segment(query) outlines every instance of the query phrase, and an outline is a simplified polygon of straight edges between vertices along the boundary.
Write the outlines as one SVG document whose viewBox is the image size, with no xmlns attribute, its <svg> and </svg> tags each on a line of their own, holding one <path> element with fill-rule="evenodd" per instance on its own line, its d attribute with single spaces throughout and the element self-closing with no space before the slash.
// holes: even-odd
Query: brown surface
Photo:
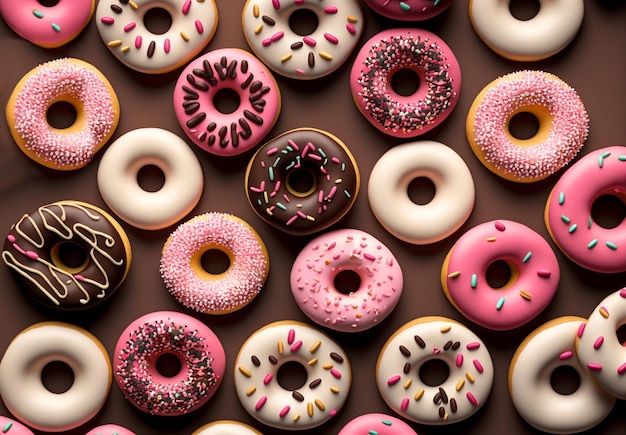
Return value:
<svg viewBox="0 0 626 435">
<path fill-rule="evenodd" d="M 587 0 L 583 26 L 574 41 L 561 53 L 544 61 L 526 64 L 507 61 L 486 48 L 471 28 L 465 1 L 459 0 L 442 16 L 422 25 L 442 37 L 453 48 L 463 71 L 463 85 L 458 106 L 442 126 L 424 137 L 448 144 L 464 158 L 472 172 L 477 188 L 476 206 L 467 223 L 457 233 L 442 242 L 427 246 L 413 246 L 399 241 L 386 232 L 372 216 L 367 199 L 367 180 L 373 164 L 387 149 L 400 142 L 377 132 L 360 114 L 352 102 L 347 79 L 354 54 L 337 72 L 312 84 L 277 77 L 283 96 L 283 110 L 268 139 L 297 126 L 325 129 L 342 139 L 352 149 L 362 174 L 362 188 L 353 210 L 335 227 L 355 227 L 369 232 L 391 248 L 404 270 L 406 284 L 401 303 L 385 322 L 361 334 L 351 335 L 329 332 L 345 347 L 353 367 L 354 380 L 349 400 L 335 419 L 311 433 L 335 433 L 350 419 L 367 412 L 390 412 L 375 388 L 374 371 L 378 352 L 391 333 L 408 321 L 423 315 L 443 315 L 462 321 L 473 329 L 488 345 L 496 366 L 495 383 L 489 400 L 475 417 L 451 427 L 414 426 L 421 435 L 452 433 L 479 434 L 494 433 L 525 434 L 534 432 L 517 414 L 507 392 L 507 372 L 511 356 L 524 337 L 543 322 L 562 315 L 587 316 L 604 296 L 626 284 L 626 274 L 603 275 L 582 270 L 557 252 L 563 274 L 556 297 L 543 313 L 530 323 L 512 332 L 492 332 L 469 323 L 447 302 L 439 284 L 439 271 L 446 252 L 462 233 L 478 223 L 497 218 L 519 220 L 548 238 L 542 215 L 546 198 L 558 175 L 536 184 L 521 185 L 503 181 L 483 167 L 469 149 L 464 132 L 465 115 L 475 95 L 495 77 L 522 68 L 545 69 L 561 77 L 579 91 L 590 115 L 590 134 L 582 153 L 602 147 L 626 143 L 626 9 L 623 2 Z M 221 317 L 199 315 L 219 336 L 226 347 L 228 368 L 223 384 L 206 406 L 186 417 L 156 418 L 139 412 L 124 400 L 115 384 L 101 413 L 85 426 L 70 433 L 79 435 L 95 425 L 110 422 L 122 423 L 139 434 L 158 433 L 190 434 L 197 427 L 214 420 L 228 418 L 247 422 L 268 433 L 278 432 L 255 422 L 240 406 L 233 387 L 232 365 L 241 344 L 253 331 L 272 321 L 287 319 L 308 321 L 290 296 L 288 277 L 293 258 L 311 237 L 288 237 L 261 221 L 247 204 L 243 186 L 244 172 L 250 154 L 229 159 L 215 158 L 194 147 L 203 167 L 207 183 L 202 198 L 193 215 L 208 211 L 231 212 L 248 221 L 258 230 L 268 247 L 271 260 L 270 275 L 261 295 L 242 311 Z M 31 324 L 42 320 L 58 320 L 76 323 L 98 336 L 111 354 L 120 332 L 134 319 L 152 310 L 186 310 L 166 292 L 158 272 L 160 250 L 171 229 L 145 232 L 125 225 L 132 242 L 134 264 L 125 283 L 113 297 L 92 311 L 80 314 L 48 312 L 26 299 L 5 266 L 0 267 L 0 329 L 0 353 L 5 350 L 12 337 Z M 0 105 L 4 107 L 15 83 L 29 70 L 44 61 L 63 56 L 79 57 L 93 64 L 108 77 L 120 97 L 122 117 L 113 139 L 134 128 L 159 126 L 184 136 L 174 117 L 171 99 L 178 72 L 157 76 L 145 76 L 128 69 L 115 59 L 101 41 L 93 21 L 77 39 L 61 49 L 45 50 L 24 41 L 0 21 L 2 56 L 0 75 Z M 0 122 L 0 231 L 6 231 L 23 214 L 51 201 L 79 198 L 107 209 L 96 188 L 96 172 L 101 154 L 85 169 L 64 174 L 48 170 L 27 159 L 14 143 L 4 122 Z M 241 29 L 241 1 L 218 0 L 220 20 L 216 36 L 205 50 L 233 46 L 247 49 Z M 626 434 L 626 403 L 621 400 L 595 433 Z M 404 25 L 386 20 L 365 9 L 366 25 L 361 44 L 382 28 Z M 8 412 L 0 402 L 0 415 Z M 622 5 L 610 8 L 607 3 Z"/>
</svg>

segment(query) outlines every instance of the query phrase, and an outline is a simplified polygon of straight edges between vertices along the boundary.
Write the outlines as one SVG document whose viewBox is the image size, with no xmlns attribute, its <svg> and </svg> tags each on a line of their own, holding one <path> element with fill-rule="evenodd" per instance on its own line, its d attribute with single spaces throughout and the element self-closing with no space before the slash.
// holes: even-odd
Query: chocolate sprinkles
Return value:
<svg viewBox="0 0 626 435">
<path fill-rule="evenodd" d="M 321 384 L 322 380 L 319 378 L 317 379 L 316 379 L 309 384 L 309 388 L 312 389 L 316 388 L 317 387 Z"/>
<path fill-rule="evenodd" d="M 305 400 L 305 398 L 301 393 L 297 391 L 293 391 L 292 393 L 292 397 L 297 401 L 301 402 Z"/>
<path fill-rule="evenodd" d="M 258 366 L 257 367 L 261 365 L 261 361 L 259 359 L 256 355 L 252 355 L 251 358 L 251 360 L 254 366 Z"/>
<path fill-rule="evenodd" d="M 147 56 L 148 58 L 152 58 L 155 52 L 156 47 L 156 43 L 154 40 L 150 42 L 147 52 Z"/>
<path fill-rule="evenodd" d="M 420 337 L 420 336 L 416 335 L 414 336 L 414 340 L 421 349 L 425 348 L 426 344 L 424 340 Z"/>
</svg>

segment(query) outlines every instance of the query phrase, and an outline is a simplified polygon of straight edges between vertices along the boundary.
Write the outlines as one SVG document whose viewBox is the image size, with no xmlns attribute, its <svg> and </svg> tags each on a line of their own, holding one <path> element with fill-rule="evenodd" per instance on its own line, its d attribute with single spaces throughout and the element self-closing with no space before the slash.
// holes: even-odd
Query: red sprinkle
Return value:
<svg viewBox="0 0 626 435">
<path fill-rule="evenodd" d="M 598 363 L 588 363 L 587 366 L 587 368 L 593 371 L 601 371 L 602 369 L 602 365 Z"/>
<path fill-rule="evenodd" d="M 471 392 L 467 392 L 466 396 L 470 403 L 474 406 L 478 406 L 479 404 L 478 400 L 476 398 Z"/>
<path fill-rule="evenodd" d="M 572 357 L 573 356 L 573 352 L 568 350 L 569 351 L 565 351 L 560 354 L 559 357 L 560 360 L 566 360 Z"/>
<path fill-rule="evenodd" d="M 481 347 L 479 342 L 471 342 L 466 345 L 466 348 L 469 350 L 475 350 Z"/>
<path fill-rule="evenodd" d="M 258 401 L 255 406 L 255 410 L 260 410 L 265 404 L 267 400 L 267 398 L 266 396 L 262 396 Z"/>
<path fill-rule="evenodd" d="M 618 367 L 617 372 L 620 376 L 621 375 L 625 373 L 626 373 L 626 363 L 625 363 Z"/>
<path fill-rule="evenodd" d="M 401 376 L 399 375 L 395 375 L 391 377 L 390 377 L 387 382 L 389 386 L 394 385 L 400 381 L 401 380 Z"/>
<path fill-rule="evenodd" d="M 136 27 L 136 23 L 135 22 L 131 22 L 126 25 L 125 24 L 124 29 L 123 27 L 124 32 L 130 32 L 132 30 Z"/>
<path fill-rule="evenodd" d="M 272 380 L 273 379 L 273 375 L 270 373 L 269 373 L 264 377 L 263 382 L 264 385 L 268 385 Z"/>
<path fill-rule="evenodd" d="M 284 418 L 289 412 L 290 410 L 290 406 L 286 405 L 280 412 L 279 415 L 280 418 Z"/>
<path fill-rule="evenodd" d="M 338 8 L 335 6 L 328 6 L 324 8 L 324 12 L 328 14 L 335 14 L 338 12 Z"/>
<path fill-rule="evenodd" d="M 476 359 L 474 359 L 473 362 L 473 364 L 479 373 L 483 373 L 484 369 L 481 363 Z"/>
<path fill-rule="evenodd" d="M 191 5 L 191 0 L 186 0 L 184 4 L 183 5 L 181 12 L 184 14 L 182 15 L 188 15 Z"/>
<path fill-rule="evenodd" d="M 103 16 L 102 18 L 101 16 L 101 21 L 103 24 L 110 25 L 114 24 L 115 21 L 113 17 Z"/>
<path fill-rule="evenodd" d="M 580 324 L 578 330 L 577 329 L 577 334 L 578 338 L 581 338 L 583 335 L 586 325 L 584 322 Z"/>
<path fill-rule="evenodd" d="M 341 372 L 335 369 L 331 369 L 330 371 L 331 375 L 337 379 L 341 379 L 342 376 Z"/>
<path fill-rule="evenodd" d="M 204 28 L 203 25 L 200 20 L 196 20 L 195 22 L 195 26 L 198 33 L 202 34 L 204 32 Z"/>
<path fill-rule="evenodd" d="M 287 343 L 291 345 L 294 341 L 295 337 L 295 331 L 294 329 L 290 329 L 288 333 Z"/>
<path fill-rule="evenodd" d="M 593 345 L 594 349 L 597 350 L 601 347 L 604 341 L 604 337 L 603 336 L 599 336 L 595 341 Z"/>
<path fill-rule="evenodd" d="M 296 352 L 301 348 L 302 344 L 303 344 L 301 340 L 299 340 L 293 344 L 290 349 L 292 353 L 295 352 Z"/>
<path fill-rule="evenodd" d="M 456 360 L 455 362 L 457 367 L 461 367 L 463 363 L 463 354 L 459 354 L 456 356 Z"/>
<path fill-rule="evenodd" d="M 404 398 L 401 403 L 401 410 L 405 411 L 408 407 L 409 403 L 409 399 L 408 398 Z"/>
<path fill-rule="evenodd" d="M 498 221 L 496 221 L 494 225 L 495 225 L 495 228 L 499 231 L 504 231 L 506 230 L 506 226 L 502 223 Z"/>
</svg>

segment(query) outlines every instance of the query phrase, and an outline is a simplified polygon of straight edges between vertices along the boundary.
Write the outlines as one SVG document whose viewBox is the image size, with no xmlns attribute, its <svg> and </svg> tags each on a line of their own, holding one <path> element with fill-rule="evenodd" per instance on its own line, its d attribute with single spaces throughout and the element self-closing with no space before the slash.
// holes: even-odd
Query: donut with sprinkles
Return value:
<svg viewBox="0 0 626 435">
<path fill-rule="evenodd" d="M 359 435 L 363 434 L 372 435 L 417 435 L 417 433 L 406 423 L 400 419 L 389 415 L 378 413 L 372 413 L 368 414 L 363 414 L 349 421 L 340 431 L 337 435 Z"/>
</svg>

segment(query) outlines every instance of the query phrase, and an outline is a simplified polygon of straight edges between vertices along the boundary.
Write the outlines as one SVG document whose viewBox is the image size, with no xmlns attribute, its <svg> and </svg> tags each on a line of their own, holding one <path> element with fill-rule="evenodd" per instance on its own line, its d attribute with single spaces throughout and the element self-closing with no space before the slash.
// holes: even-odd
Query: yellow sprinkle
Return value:
<svg viewBox="0 0 626 435">
<path fill-rule="evenodd" d="M 320 50 L 319 55 L 320 57 L 325 60 L 330 61 L 334 58 L 333 57 L 331 54 L 321 51 Z"/>
<path fill-rule="evenodd" d="M 449 326 L 445 326 L 441 328 L 440 327 L 440 332 L 442 333 L 446 333 L 450 331 L 451 330 L 451 326 L 447 325 Z"/>
<path fill-rule="evenodd" d="M 343 179 L 339 178 L 335 180 L 335 184 L 339 184 L 343 182 Z"/>
<path fill-rule="evenodd" d="M 256 387 L 253 386 L 251 387 L 247 390 L 245 394 L 248 396 L 249 396 L 253 395 L 256 391 Z"/>
<path fill-rule="evenodd" d="M 277 349 L 279 354 L 282 355 L 284 354 L 284 346 L 283 342 L 279 340 L 277 343 Z"/>
<path fill-rule="evenodd" d="M 266 213 L 270 216 L 274 215 L 273 214 L 273 212 L 269 209 L 271 208 L 266 208 Z"/>
<path fill-rule="evenodd" d="M 317 342 L 312 343 L 314 344 L 310 347 L 310 353 L 314 353 L 318 350 L 321 345 L 321 341 L 319 340 L 315 341 Z"/>
<path fill-rule="evenodd" d="M 138 6 L 134 1 L 130 0 L 129 1 L 128 3 L 129 5 L 132 9 L 137 10 L 138 8 Z"/>
<path fill-rule="evenodd" d="M 422 389 L 418 390 L 414 397 L 414 400 L 419 401 L 421 399 L 425 392 L 425 390 L 424 388 L 420 388 Z"/>
<path fill-rule="evenodd" d="M 300 209 L 303 208 L 303 204 L 301 203 L 297 203 L 296 206 L 296 208 Z"/>
<path fill-rule="evenodd" d="M 203 3 L 205 1 L 203 0 L 195 0 L 199 3 Z"/>
<path fill-rule="evenodd" d="M 354 316 L 359 319 L 362 317 L 362 314 L 360 313 L 358 313 Z"/>
<path fill-rule="evenodd" d="M 293 421 L 296 422 L 300 419 L 301 415 L 299 413 L 295 415 L 294 414 Z"/>
<path fill-rule="evenodd" d="M 110 47 L 117 47 L 122 45 L 122 41 L 120 40 L 114 40 L 109 42 L 106 44 Z"/>
<path fill-rule="evenodd" d="M 307 363 L 307 365 L 311 366 L 316 364 L 318 362 L 318 358 L 314 358 L 310 360 Z"/>
<path fill-rule="evenodd" d="M 464 379 L 460 379 L 457 383 L 455 388 L 457 392 L 461 390 L 464 386 L 465 385 L 465 381 Z"/>
<path fill-rule="evenodd" d="M 329 364 L 325 364 L 321 367 L 324 368 L 322 369 L 329 370 L 333 368 L 333 364 L 327 363 Z"/>
<path fill-rule="evenodd" d="M 338 394 L 340 391 L 340 389 L 336 387 L 332 386 L 331 385 L 330 390 L 331 392 L 335 394 Z"/>
<path fill-rule="evenodd" d="M 290 53 L 288 54 L 287 54 L 280 58 L 280 61 L 283 63 L 291 59 L 292 58 L 292 54 Z"/>
<path fill-rule="evenodd" d="M 449 274 L 448 273 L 448 278 L 458 278 L 456 277 L 460 276 L 461 272 L 460 271 L 457 271 L 453 272 Z"/>
<path fill-rule="evenodd" d="M 599 310 L 599 312 L 603 318 L 608 319 L 610 315 L 609 314 L 605 307 L 601 307 Z"/>
<path fill-rule="evenodd" d="M 328 265 L 333 261 L 328 259 L 326 260 L 325 261 L 325 265 Z"/>
<path fill-rule="evenodd" d="M 256 34 L 259 34 L 263 29 L 263 24 L 259 24 L 254 30 L 255 35 Z"/>
<path fill-rule="evenodd" d="M 314 413 L 313 403 L 309 402 L 307 404 L 307 412 L 310 417 L 312 417 Z"/>
<path fill-rule="evenodd" d="M 466 372 L 466 376 L 467 380 L 471 383 L 474 383 L 475 380 L 473 376 L 468 372 Z"/>
<path fill-rule="evenodd" d="M 449 416 L 449 415 L 446 411 L 443 418 L 444 421 L 447 421 Z"/>
<path fill-rule="evenodd" d="M 126 53 L 130 51 L 130 46 L 126 45 L 121 48 L 121 51 L 124 53 Z"/>
<path fill-rule="evenodd" d="M 324 411 L 326 408 L 323 402 L 319 399 L 315 399 L 315 405 L 322 411 Z"/>
<path fill-rule="evenodd" d="M 264 199 L 266 204 L 270 203 L 269 202 L 269 199 L 267 191 L 264 191 L 263 193 L 264 195 Z"/>
<path fill-rule="evenodd" d="M 490 237 L 485 240 L 488 242 L 494 242 L 496 241 L 496 237 Z"/>
<path fill-rule="evenodd" d="M 189 35 L 186 32 L 182 31 L 181 30 L 180 35 L 184 41 L 189 41 L 190 39 Z"/>
<path fill-rule="evenodd" d="M 253 7 L 253 14 L 255 18 L 258 18 L 260 14 L 259 8 L 258 4 L 254 4 Z"/>
<path fill-rule="evenodd" d="M 520 291 L 519 293 L 521 297 L 527 300 L 531 300 L 532 299 L 532 295 L 524 291 Z"/>
<path fill-rule="evenodd" d="M 411 385 L 412 383 L 412 379 L 408 378 L 404 385 L 404 389 L 408 389 Z"/>
<path fill-rule="evenodd" d="M 347 21 L 351 23 L 355 23 L 359 21 L 358 20 L 356 17 L 352 16 L 348 16 L 347 19 Z"/>
<path fill-rule="evenodd" d="M 307 214 L 306 219 L 310 221 L 315 221 L 315 218 L 313 216 L 309 215 L 308 216 Z"/>
<path fill-rule="evenodd" d="M 241 373 L 245 376 L 247 377 L 251 377 L 252 375 L 252 373 L 245 367 L 240 365 L 238 368 L 240 372 Z"/>
</svg>

